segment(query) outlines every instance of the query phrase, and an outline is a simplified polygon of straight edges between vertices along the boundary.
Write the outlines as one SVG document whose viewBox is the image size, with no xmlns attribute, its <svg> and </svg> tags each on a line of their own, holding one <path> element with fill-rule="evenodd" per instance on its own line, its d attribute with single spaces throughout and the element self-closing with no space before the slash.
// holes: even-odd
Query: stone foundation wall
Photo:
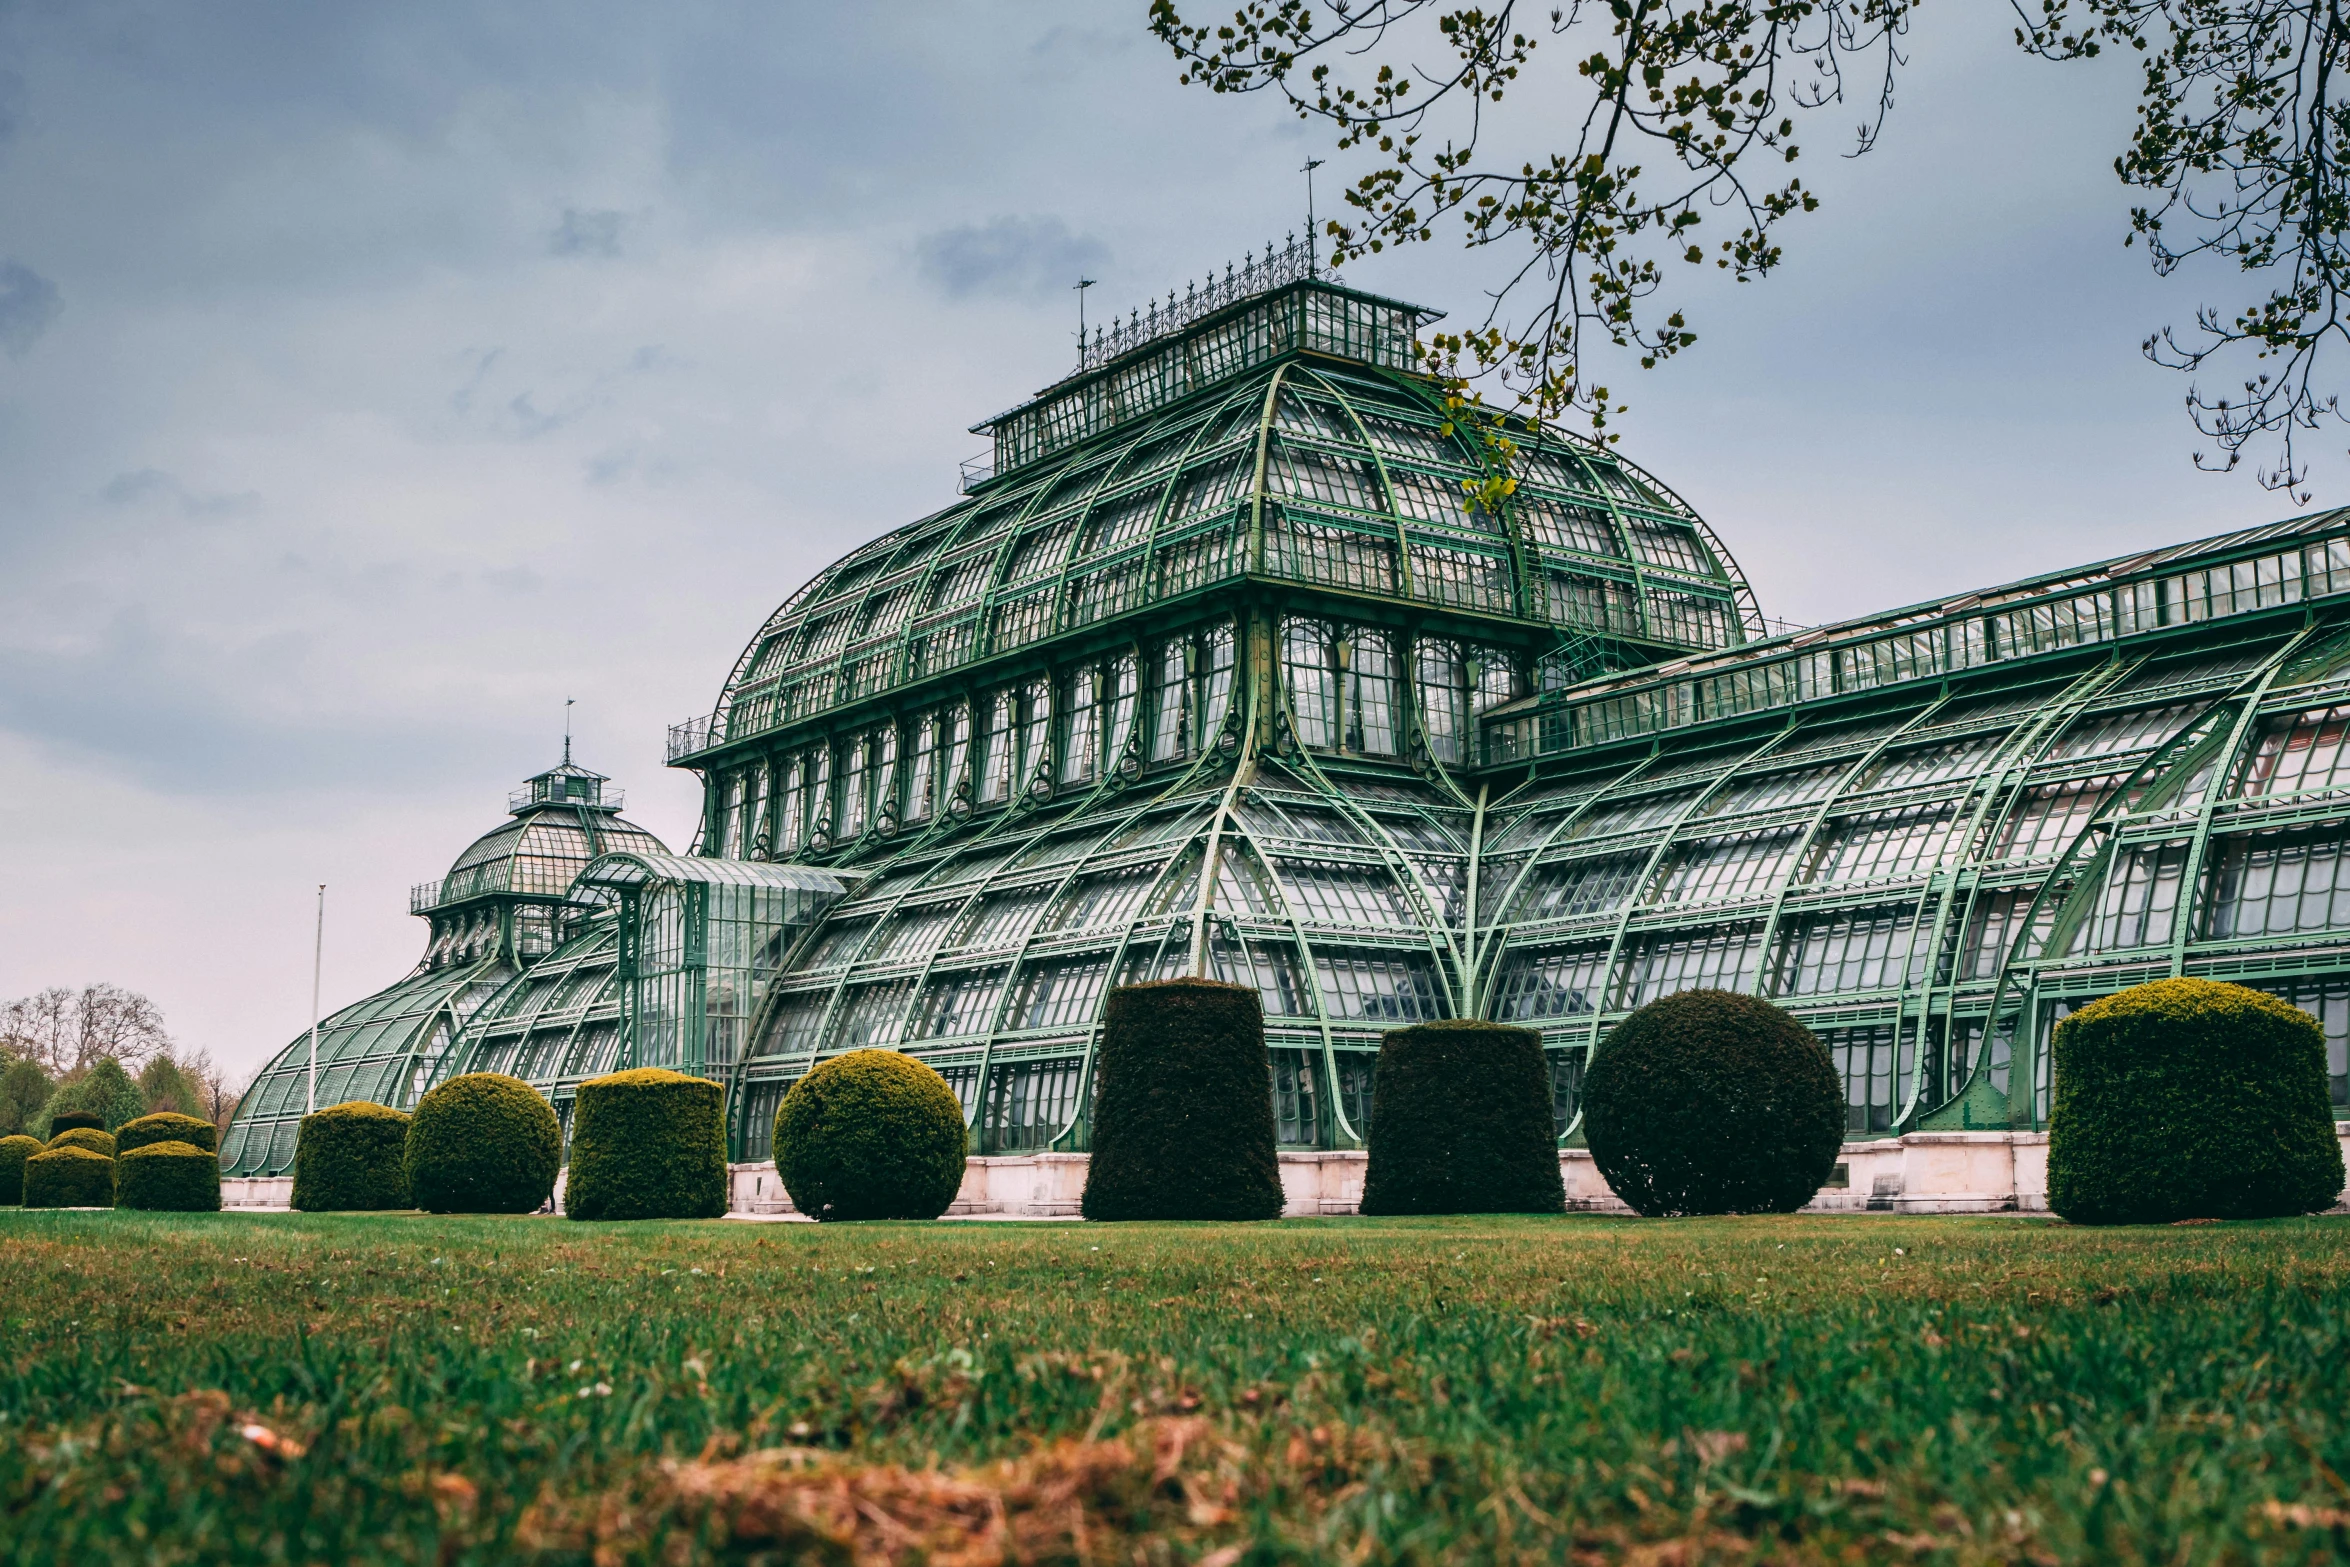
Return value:
<svg viewBox="0 0 2350 1567">
<path fill-rule="evenodd" d="M 1897 1138 L 1846 1143 L 1839 1159 L 1837 1183 L 1822 1189 L 1803 1212 L 1949 1214 L 2047 1211 L 2048 1134 L 1985 1131 L 1914 1133 Z M 971 1158 L 949 1218 L 1076 1218 L 1089 1162 L 1085 1154 L 1046 1153 Z M 1354 1214 L 1360 1202 L 1367 1156 L 1360 1152 L 1288 1152 L 1279 1156 L 1286 1217 Z M 771 1162 L 730 1165 L 730 1212 L 751 1216 L 785 1216 L 795 1212 Z M 1569 1211 L 1629 1212 L 1600 1176 L 1588 1150 L 1565 1149 L 1559 1154 Z M 291 1199 L 291 1176 L 223 1179 L 223 1208 L 282 1211 Z M 2336 1126 L 2350 1159 L 2350 1122 Z"/>
</svg>

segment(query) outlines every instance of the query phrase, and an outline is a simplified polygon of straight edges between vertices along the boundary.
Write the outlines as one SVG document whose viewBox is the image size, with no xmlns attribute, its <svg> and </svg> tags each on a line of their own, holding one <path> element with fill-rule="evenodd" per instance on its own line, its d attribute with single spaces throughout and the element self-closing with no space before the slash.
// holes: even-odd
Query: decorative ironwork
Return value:
<svg viewBox="0 0 2350 1567">
<path fill-rule="evenodd" d="M 571 770 L 541 774 L 531 806 L 410 896 L 435 931 L 420 973 L 329 1021 L 320 1092 L 405 1105 L 439 1073 L 472 1067 L 520 1074 L 564 1107 L 576 1083 L 650 1047 L 727 1083 L 735 1158 L 756 1161 L 785 1087 L 824 1055 L 869 1045 L 912 1051 L 957 1087 L 979 1152 L 1082 1148 L 1101 1001 L 1112 984 L 1191 973 L 1252 985 L 1263 1000 L 1283 1138 L 1296 1146 L 1359 1146 L 1381 1031 L 1419 1018 L 1483 1015 L 1542 1032 L 1560 1132 L 1571 1136 L 1583 1065 L 1630 1008 L 1676 989 L 1716 984 L 1776 997 L 1822 1035 L 1846 1081 L 1850 1135 L 2044 1125 L 2050 1029 L 2067 1008 L 2142 979 L 2186 972 L 2270 988 L 2324 1019 L 2337 1113 L 2350 1114 L 2350 512 L 2323 514 L 1838 625 L 1772 634 L 1726 549 L 1669 489 L 1611 454 L 1562 438 L 1521 443 L 1503 516 L 1463 506 L 1488 458 L 1410 374 L 1414 307 L 1332 286 L 1294 242 L 1088 342 L 1087 370 L 999 420 L 996 464 L 965 472 L 974 497 L 873 541 L 792 594 L 746 645 L 713 712 L 670 729 L 667 754 L 705 775 L 696 873 L 625 895 L 587 874 L 587 834 L 625 831 Z M 300 1107 L 298 1044 L 257 1082 L 223 1156 L 236 1173 L 285 1168 Z M 773 888 L 817 865 L 843 892 L 805 932 L 757 907 L 729 916 L 717 884 Z M 581 841 L 524 842 L 547 823 Z"/>
<path fill-rule="evenodd" d="M 1220 309 L 1292 283 L 1325 276 L 1315 258 L 1313 247 L 1293 234 L 1279 248 L 1269 242 L 1262 257 L 1248 256 L 1239 264 L 1228 264 L 1222 279 L 1210 272 L 1204 286 L 1195 280 L 1180 295 L 1172 290 L 1164 304 L 1154 299 L 1147 309 L 1132 310 L 1126 322 L 1095 329 L 1091 341 L 1082 343 L 1078 371 L 1097 368 L 1150 343 L 1173 334 Z"/>
</svg>

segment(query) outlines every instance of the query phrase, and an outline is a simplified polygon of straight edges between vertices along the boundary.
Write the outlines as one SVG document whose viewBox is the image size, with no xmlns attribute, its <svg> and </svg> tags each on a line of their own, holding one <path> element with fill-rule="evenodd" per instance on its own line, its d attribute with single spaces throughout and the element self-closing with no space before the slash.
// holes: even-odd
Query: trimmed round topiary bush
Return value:
<svg viewBox="0 0 2350 1567">
<path fill-rule="evenodd" d="M 142 1144 L 125 1152 L 117 1162 L 117 1206 L 134 1210 L 179 1212 L 213 1212 L 221 1208 L 219 1159 L 212 1151 L 182 1140 Z"/>
<path fill-rule="evenodd" d="M 1258 992 L 1251 988 L 1191 977 L 1118 987 L 1108 995 L 1097 1067 L 1099 1079 L 1083 1215 L 1094 1220 L 1190 1219 L 1259 1220 L 1277 1218 L 1283 1207 L 1271 1099 L 1271 1074 Z"/>
<path fill-rule="evenodd" d="M 292 1207 L 303 1212 L 372 1211 L 412 1207 L 405 1159 L 411 1119 L 407 1113 L 371 1101 L 351 1101 L 328 1106 L 303 1117 L 299 1125 L 293 1171 Z"/>
<path fill-rule="evenodd" d="M 451 1213 L 524 1213 L 539 1209 L 551 1195 L 561 1156 L 561 1130 L 550 1104 L 526 1083 L 503 1073 L 472 1073 L 450 1079 L 423 1095 L 414 1113 L 406 1137 L 405 1164 L 411 1201 L 428 1211 Z"/>
<path fill-rule="evenodd" d="M 200 1149 L 218 1153 L 218 1131 L 212 1122 L 196 1117 L 167 1111 L 149 1114 L 126 1123 L 114 1133 L 118 1157 L 136 1148 L 166 1142 L 187 1143 Z"/>
<path fill-rule="evenodd" d="M 2183 1218 L 2239 1219 L 2295 1215 L 2329 1208 L 2343 1190 L 2346 1175 L 2329 1095 L 2324 1036 L 2316 1019 L 2274 996 L 2232 984 L 2183 977 L 2140 985 L 2092 1003 L 2059 1022 L 2054 1038 L 2048 1186 L 2050 1207 L 2070 1221 L 2088 1224 L 2167 1222 Z"/>
<path fill-rule="evenodd" d="M 46 1145 L 50 1148 L 77 1147 L 110 1159 L 116 1157 L 119 1151 L 117 1140 L 111 1135 L 101 1130 L 87 1127 L 75 1127 L 55 1134 Z"/>
<path fill-rule="evenodd" d="M 27 1159 L 43 1151 L 43 1145 L 38 1139 L 22 1134 L 14 1134 L 0 1138 L 0 1206 L 16 1206 L 21 1204 L 23 1193 L 23 1167 Z"/>
<path fill-rule="evenodd" d="M 952 1203 L 965 1173 L 966 1133 L 961 1106 L 949 1084 L 929 1065 L 896 1051 L 862 1048 L 823 1062 L 792 1085 L 778 1108 L 773 1132 L 777 1172 L 798 1211 L 820 1220 L 936 1219 Z"/>
<path fill-rule="evenodd" d="M 645 1068 L 614 1073 L 581 1083 L 575 1108 L 564 1207 L 569 1218 L 583 1220 L 721 1217 L 727 1210 L 728 1182 L 722 1088 L 719 1083 L 663 1069 Z M 961 1130 L 959 1107 L 956 1116 L 958 1180 Z"/>
<path fill-rule="evenodd" d="M 1475 1020 L 1444 1020 L 1387 1031 L 1377 1058 L 1361 1213 L 1368 1215 L 1562 1212 L 1565 1195 L 1559 1160 L 1550 1079 L 1540 1036 L 1535 1030 Z"/>
<path fill-rule="evenodd" d="M 28 1208 L 111 1207 L 115 1202 L 116 1161 L 75 1145 L 51 1147 L 27 1159 L 24 1168 L 24 1204 Z"/>
<path fill-rule="evenodd" d="M 1795 1211 L 1812 1198 L 1833 1171 L 1847 1121 L 1843 1085 L 1826 1048 L 1798 1019 L 1766 1000 L 1732 992 L 1702 988 L 1667 996 L 1640 1008 L 1615 1027 L 1594 1055 L 1583 1085 L 1585 1133 L 1597 1167 L 1616 1194 L 1643 1216 Z"/>
<path fill-rule="evenodd" d="M 105 1124 L 103 1116 L 95 1112 L 79 1111 L 59 1111 L 51 1119 L 50 1135 L 52 1139 L 61 1132 L 72 1129 L 89 1129 L 103 1131 Z"/>
</svg>

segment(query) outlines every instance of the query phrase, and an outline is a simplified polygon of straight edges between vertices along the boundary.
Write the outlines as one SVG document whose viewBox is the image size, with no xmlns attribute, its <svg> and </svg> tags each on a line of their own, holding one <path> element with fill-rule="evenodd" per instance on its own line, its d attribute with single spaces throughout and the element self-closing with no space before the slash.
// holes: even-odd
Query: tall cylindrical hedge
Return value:
<svg viewBox="0 0 2350 1567">
<path fill-rule="evenodd" d="M 1728 991 L 1697 988 L 1644 1005 L 1616 1026 L 1595 1053 L 1583 1084 L 1585 1131 L 1596 1165 L 1615 1193 L 1643 1215 L 1791 1212 L 1809 1202 L 1832 1172 L 1845 1130 L 1844 1086 L 1825 1047 L 1798 1019 L 1766 1000 Z"/>
<path fill-rule="evenodd" d="M 1099 1080 L 1083 1214 L 1094 1220 L 1184 1219 L 1253 1220 L 1278 1218 L 1283 1206 L 1261 1004 L 1255 989 L 1200 979 L 1182 978 L 1115 988 L 1107 999 L 1097 1069 Z"/>
<path fill-rule="evenodd" d="M 2329 1207 L 2344 1190 L 2345 1169 L 2329 1096 L 2324 1037 L 2316 1019 L 2275 997 L 2237 985 L 2181 977 L 2137 986 L 2088 1005 L 2062 1021 L 2055 1031 L 2048 1178 L 2050 1207 L 2080 1224 L 2166 1222 L 2182 1218 L 2257 1218 L 2309 1213 Z"/>
<path fill-rule="evenodd" d="M 165 1142 L 181 1142 L 216 1153 L 218 1149 L 218 1130 L 212 1122 L 198 1117 L 165 1111 L 149 1114 L 125 1123 L 115 1134 L 118 1157 L 138 1147 Z"/>
<path fill-rule="evenodd" d="M 26 1208 L 111 1207 L 115 1203 L 116 1161 L 79 1146 L 67 1145 L 49 1148 L 27 1159 L 24 1168 L 24 1204 Z"/>
<path fill-rule="evenodd" d="M 405 1161 L 410 1193 L 415 1205 L 435 1213 L 522 1213 L 537 1210 L 550 1198 L 560 1161 L 562 1134 L 550 1104 L 526 1083 L 503 1073 L 474 1073 L 455 1077 L 427 1092 L 417 1104 L 406 1138 Z"/>
<path fill-rule="evenodd" d="M 303 1117 L 298 1128 L 291 1206 L 303 1212 L 402 1210 L 411 1206 L 405 1159 L 411 1116 L 391 1107 L 367 1101 L 348 1101 L 320 1109 Z"/>
<path fill-rule="evenodd" d="M 116 1157 L 120 1150 L 115 1137 L 101 1130 L 87 1127 L 74 1127 L 54 1134 L 48 1144 L 48 1148 L 77 1147 L 110 1159 Z"/>
<path fill-rule="evenodd" d="M 43 1144 L 37 1139 L 21 1133 L 0 1138 L 0 1206 L 15 1206 L 21 1204 L 24 1190 L 23 1168 L 27 1159 L 43 1150 Z"/>
<path fill-rule="evenodd" d="M 944 1079 L 928 1065 L 900 1052 L 864 1048 L 824 1061 L 790 1087 L 778 1108 L 774 1129 L 774 1153 L 779 1177 L 799 1212 L 820 1220 L 934 1219 L 946 1211 L 960 1188 L 966 1164 L 966 1132 L 960 1102 Z"/>
<path fill-rule="evenodd" d="M 117 1205 L 126 1209 L 179 1212 L 212 1212 L 221 1208 L 220 1170 L 217 1156 L 212 1151 L 185 1141 L 146 1142 L 125 1152 L 117 1163 Z"/>
<path fill-rule="evenodd" d="M 1385 1032 L 1375 1068 L 1367 1166 L 1360 1211 L 1367 1215 L 1446 1213 L 1553 1213 L 1563 1211 L 1565 1194 L 1558 1153 L 1550 1080 L 1540 1035 L 1534 1030 L 1474 1020 L 1446 1020 Z"/>
<path fill-rule="evenodd" d="M 573 1116 L 571 1152 L 564 1199 L 565 1214 L 579 1220 L 723 1217 L 729 1194 L 722 1087 L 713 1081 L 656 1067 L 614 1073 L 581 1083 Z"/>
</svg>

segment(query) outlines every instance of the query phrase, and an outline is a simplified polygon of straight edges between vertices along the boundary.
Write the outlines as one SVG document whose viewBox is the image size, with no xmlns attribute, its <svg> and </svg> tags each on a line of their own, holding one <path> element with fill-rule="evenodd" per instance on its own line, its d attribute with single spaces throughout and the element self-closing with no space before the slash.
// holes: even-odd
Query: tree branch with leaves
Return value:
<svg viewBox="0 0 2350 1567">
<path fill-rule="evenodd" d="M 1544 418 L 1580 413 L 1600 439 L 1622 407 L 1598 375 L 1601 349 L 1628 350 L 1651 369 L 1697 341 L 1672 275 L 1681 263 L 1760 280 L 1782 264 L 1781 224 L 1819 201 L 1792 169 L 1805 116 L 1841 104 L 1861 110 L 1850 157 L 1873 149 L 1891 106 L 1913 0 L 1763 3 L 1579 0 L 1528 24 L 1515 4 L 1468 8 L 1443 0 L 1249 0 L 1223 21 L 1191 21 L 1173 0 L 1154 0 L 1149 25 L 1179 59 L 1183 79 L 1225 93 L 1273 93 L 1370 166 L 1345 190 L 1349 214 L 1326 225 L 1337 263 L 1451 233 L 1471 249 L 1505 252 L 1508 267 L 1476 326 L 1423 343 L 1428 368 L 1460 389 L 1498 384 L 1508 408 Z M 2194 381 L 2185 399 L 2194 426 L 2217 447 L 2197 465 L 2231 470 L 2257 449 L 2260 482 L 2307 497 L 2302 441 L 2346 418 L 2327 381 L 2350 332 L 2350 184 L 2341 150 L 2350 131 L 2343 0 L 2013 0 L 2024 50 L 2057 61 L 2127 49 L 2141 61 L 2139 119 L 2115 172 L 2148 199 L 2132 210 L 2126 242 L 2144 244 L 2160 276 L 2209 258 L 2261 279 L 2260 293 L 2237 307 L 2202 306 L 2191 327 L 2157 330 L 2143 344 L 2151 361 L 2198 377 L 2249 360 L 2241 381 L 2218 393 Z M 1529 159 L 1491 150 L 1533 137 L 1551 149 Z M 1506 118 L 1534 100 L 1534 126 Z"/>
<path fill-rule="evenodd" d="M 1847 100 L 1847 78 L 1860 82 L 1867 102 L 1853 151 L 1868 150 L 1889 107 L 1910 0 L 1675 3 L 1671 0 L 1578 1 L 1523 25 L 1516 4 L 1464 8 L 1433 0 L 1373 0 L 1317 6 L 1305 0 L 1252 0 L 1223 23 L 1187 22 L 1173 0 L 1154 0 L 1150 26 L 1182 62 L 1183 79 L 1222 93 L 1272 93 L 1333 132 L 1338 151 L 1368 153 L 1372 165 L 1344 191 L 1349 214 L 1326 225 L 1334 265 L 1453 232 L 1471 249 L 1503 251 L 1510 268 L 1478 324 L 1422 343 L 1428 370 L 1460 385 L 1498 383 L 1518 412 L 1547 419 L 1578 412 L 1602 440 L 1619 404 L 1599 377 L 1598 347 L 1629 349 L 1650 369 L 1697 341 L 1685 307 L 1673 303 L 1669 276 L 1677 266 L 1711 266 L 1745 280 L 1765 276 L 1783 261 L 1778 225 L 1819 203 L 1796 173 L 1798 117 Z M 1516 162 L 1487 151 L 1503 134 L 1501 107 L 1535 94 L 1549 110 L 1564 90 L 1571 144 Z"/>
<path fill-rule="evenodd" d="M 2152 362 L 2193 374 L 2249 356 L 2252 369 L 2234 390 L 2214 394 L 2194 384 L 2185 398 L 2191 419 L 2217 447 L 2216 462 L 2197 452 L 2197 465 L 2232 470 L 2255 443 L 2273 442 L 2274 460 L 2255 467 L 2261 483 L 2309 498 L 2300 437 L 2345 419 L 2320 370 L 2350 337 L 2343 306 L 2350 275 L 2350 189 L 2342 156 L 2350 109 L 2343 99 L 2346 34 L 2336 0 L 2044 0 L 2037 16 L 2015 0 L 2019 44 L 2044 59 L 2084 59 L 2118 47 L 2139 54 L 2142 78 L 2138 118 L 2129 146 L 2114 163 L 2119 178 L 2151 199 L 2133 208 L 2128 243 L 2144 242 L 2157 273 L 2168 277 L 2196 258 L 2215 258 L 2268 280 L 2265 295 L 2232 310 L 2204 306 L 2187 332 L 2166 328 L 2148 337 L 2143 350 Z"/>
</svg>

